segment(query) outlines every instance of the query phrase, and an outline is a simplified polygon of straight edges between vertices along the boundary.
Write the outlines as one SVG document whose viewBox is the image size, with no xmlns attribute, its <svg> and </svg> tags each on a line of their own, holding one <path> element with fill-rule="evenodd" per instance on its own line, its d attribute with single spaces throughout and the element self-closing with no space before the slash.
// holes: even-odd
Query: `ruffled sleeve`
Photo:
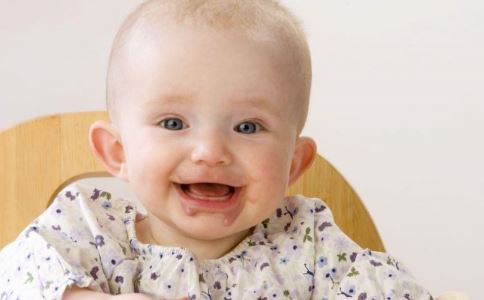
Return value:
<svg viewBox="0 0 484 300">
<path fill-rule="evenodd" d="M 312 299 L 322 300 L 335 299 L 356 299 L 360 300 L 379 299 L 391 300 L 395 299 L 424 300 L 432 299 L 431 295 L 421 286 L 415 280 L 400 262 L 385 253 L 371 251 L 360 247 L 341 231 L 334 222 L 331 212 L 325 203 L 319 200 L 315 202 L 314 215 L 314 223 L 315 229 L 314 236 L 315 242 L 314 287 Z"/>
<path fill-rule="evenodd" d="M 337 293 L 336 299 L 344 299 L 353 298 L 361 300 L 366 299 L 386 299 L 431 300 L 432 296 L 426 291 L 404 267 L 403 264 L 385 253 L 377 252 L 373 252 L 369 250 L 363 250 L 355 257 L 355 262 L 351 264 L 348 270 L 341 280 Z"/>
<path fill-rule="evenodd" d="M 114 256 L 125 256 L 126 250 L 118 243 L 107 242 L 110 237 L 109 227 L 99 223 L 101 212 L 106 218 L 121 219 L 112 211 L 113 205 L 109 195 L 105 193 L 102 198 L 102 191 L 96 190 L 92 191 L 76 185 L 65 188 L 56 198 L 50 207 L 37 219 L 25 229 L 15 241 L 4 248 L 0 253 L 0 299 L 61 299 L 65 289 L 72 285 L 89 288 L 94 291 L 109 293 L 110 289 L 106 274 L 107 264 L 101 258 L 100 252 L 110 252 Z M 100 233 L 100 227 L 104 227 L 105 233 Z M 113 266 L 119 263 L 113 258 Z"/>
<path fill-rule="evenodd" d="M 71 261 L 72 257 L 64 257 L 57 251 L 55 247 L 46 240 L 35 226 L 31 226 L 23 233 L 25 234 L 0 252 L 0 263 L 2 266 L 0 270 L 0 299 L 61 299 L 64 291 L 68 286 L 75 285 L 82 287 L 88 287 L 93 290 L 101 290 L 99 286 L 81 265 L 77 265 Z"/>
</svg>

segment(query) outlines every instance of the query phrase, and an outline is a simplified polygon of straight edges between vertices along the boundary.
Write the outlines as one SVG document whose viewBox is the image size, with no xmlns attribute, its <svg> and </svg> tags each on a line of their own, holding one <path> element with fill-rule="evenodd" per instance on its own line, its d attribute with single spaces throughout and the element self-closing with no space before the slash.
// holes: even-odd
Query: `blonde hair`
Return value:
<svg viewBox="0 0 484 300">
<path fill-rule="evenodd" d="M 301 83 L 301 94 L 296 105 L 299 115 L 298 133 L 303 129 L 307 114 L 311 84 L 311 63 L 309 49 L 304 33 L 296 17 L 283 6 L 274 0 L 148 0 L 138 6 L 123 22 L 115 37 L 110 56 L 106 84 L 106 94 L 107 108 L 112 120 L 115 116 L 115 71 L 116 58 L 121 50 L 133 35 L 147 24 L 164 24 L 168 23 L 183 24 L 188 24 L 196 26 L 206 26 L 217 29 L 239 29 L 250 37 L 256 39 L 271 40 L 283 44 L 297 68 L 296 75 Z"/>
</svg>

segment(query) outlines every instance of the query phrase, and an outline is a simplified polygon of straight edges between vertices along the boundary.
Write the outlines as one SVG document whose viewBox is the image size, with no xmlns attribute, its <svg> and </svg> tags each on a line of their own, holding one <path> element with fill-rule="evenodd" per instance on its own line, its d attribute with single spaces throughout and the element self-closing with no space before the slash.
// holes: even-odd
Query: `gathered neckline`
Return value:
<svg viewBox="0 0 484 300">
<path fill-rule="evenodd" d="M 230 259 L 238 255 L 248 248 L 250 241 L 258 241 L 262 240 L 268 242 L 264 237 L 264 230 L 261 226 L 260 222 L 250 229 L 249 233 L 234 247 L 222 256 L 218 258 L 210 259 L 199 259 L 189 248 L 174 246 L 165 246 L 157 244 L 145 243 L 139 240 L 136 231 L 136 222 L 147 218 L 148 216 L 140 213 L 135 203 L 129 202 L 133 209 L 126 210 L 126 222 L 128 238 L 131 250 L 138 255 L 142 255 L 149 254 L 154 252 L 159 253 L 165 253 L 182 254 L 187 257 L 191 257 L 195 261 L 202 265 L 216 265 L 228 263 L 231 263 Z"/>
</svg>

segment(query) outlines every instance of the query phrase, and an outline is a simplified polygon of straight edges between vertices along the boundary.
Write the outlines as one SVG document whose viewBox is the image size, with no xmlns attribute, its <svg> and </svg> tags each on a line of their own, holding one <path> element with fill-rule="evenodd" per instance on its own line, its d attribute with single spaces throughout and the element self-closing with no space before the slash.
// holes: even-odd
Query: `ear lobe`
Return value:
<svg viewBox="0 0 484 300">
<path fill-rule="evenodd" d="M 128 179 L 123 147 L 117 130 L 110 122 L 102 121 L 96 121 L 90 126 L 89 133 L 89 140 L 91 149 L 96 157 L 98 158 L 101 163 L 110 174 L 116 177 L 126 180 Z"/>
<path fill-rule="evenodd" d="M 315 158 L 317 153 L 317 148 L 316 144 L 312 138 L 306 137 L 299 137 L 296 145 L 291 165 L 289 177 L 289 186 L 293 184 L 311 165 Z"/>
</svg>

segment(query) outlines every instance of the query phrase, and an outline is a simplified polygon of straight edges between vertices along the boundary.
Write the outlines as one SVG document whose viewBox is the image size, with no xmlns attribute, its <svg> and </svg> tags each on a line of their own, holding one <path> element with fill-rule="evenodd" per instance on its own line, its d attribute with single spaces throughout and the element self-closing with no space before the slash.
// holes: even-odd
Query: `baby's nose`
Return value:
<svg viewBox="0 0 484 300">
<path fill-rule="evenodd" d="M 231 163 L 232 159 L 227 143 L 224 137 L 220 135 L 212 135 L 199 138 L 193 148 L 191 155 L 191 159 L 194 163 L 198 164 L 203 163 L 210 166 L 227 165 Z"/>
</svg>

